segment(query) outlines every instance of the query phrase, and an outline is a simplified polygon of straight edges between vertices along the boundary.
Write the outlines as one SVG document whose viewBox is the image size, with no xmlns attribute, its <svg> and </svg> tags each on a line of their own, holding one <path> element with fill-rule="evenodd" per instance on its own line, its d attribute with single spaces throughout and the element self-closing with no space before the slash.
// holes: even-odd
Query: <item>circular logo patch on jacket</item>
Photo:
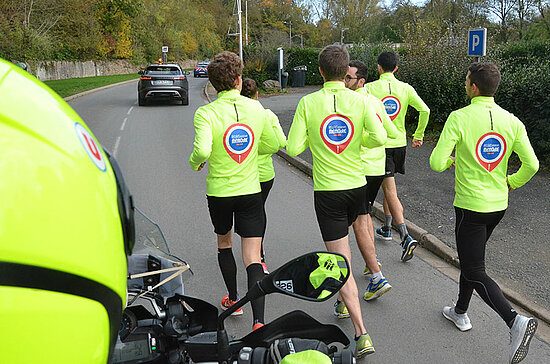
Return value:
<svg viewBox="0 0 550 364">
<path fill-rule="evenodd" d="M 105 160 L 101 151 L 101 147 L 97 144 L 95 140 L 84 126 L 77 122 L 75 124 L 75 130 L 78 137 L 87 154 L 92 161 L 101 171 L 106 172 L 106 165 Z"/>
<path fill-rule="evenodd" d="M 384 105 L 386 112 L 392 121 L 397 117 L 401 110 L 401 104 L 399 100 L 399 99 L 393 96 L 389 96 L 385 97 L 381 100 Z"/>
<path fill-rule="evenodd" d="M 482 136 L 478 141 L 476 147 L 476 156 L 479 162 L 486 170 L 490 172 L 496 168 L 502 160 L 506 152 L 506 142 L 504 138 L 499 134 L 494 132 L 490 132 Z"/>
<path fill-rule="evenodd" d="M 343 152 L 349 144 L 354 133 L 354 126 L 350 119 L 342 115 L 336 114 L 332 114 L 325 118 L 321 125 L 321 137 L 327 147 L 337 154 Z"/>
<path fill-rule="evenodd" d="M 225 131 L 223 143 L 226 150 L 232 159 L 240 164 L 246 159 L 249 154 L 254 143 L 254 135 L 252 130 L 248 125 L 238 123 L 231 126 Z"/>
</svg>

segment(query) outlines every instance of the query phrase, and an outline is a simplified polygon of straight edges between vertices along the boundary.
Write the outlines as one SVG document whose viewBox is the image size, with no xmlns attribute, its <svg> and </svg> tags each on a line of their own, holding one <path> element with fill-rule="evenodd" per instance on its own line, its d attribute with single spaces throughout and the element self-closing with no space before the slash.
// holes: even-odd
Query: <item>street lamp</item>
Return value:
<svg viewBox="0 0 550 364">
<path fill-rule="evenodd" d="M 344 31 L 349 30 L 349 28 L 342 28 L 341 31 L 341 43 L 343 46 L 344 42 Z"/>
<path fill-rule="evenodd" d="M 288 21 L 283 21 L 284 24 L 289 24 L 289 46 L 292 47 L 292 21 L 290 20 L 290 21 L 286 22 Z"/>
</svg>

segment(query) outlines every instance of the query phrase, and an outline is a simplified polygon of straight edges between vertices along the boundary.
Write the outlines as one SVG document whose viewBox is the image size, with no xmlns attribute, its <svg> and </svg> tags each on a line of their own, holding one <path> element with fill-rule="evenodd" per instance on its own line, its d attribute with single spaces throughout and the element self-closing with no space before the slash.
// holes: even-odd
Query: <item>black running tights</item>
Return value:
<svg viewBox="0 0 550 364">
<path fill-rule="evenodd" d="M 474 289 L 489 306 L 498 313 L 510 328 L 517 314 L 504 296 L 500 288 L 487 274 L 485 270 L 485 252 L 486 244 L 493 231 L 504 215 L 505 210 L 491 213 L 481 213 L 455 207 L 456 217 L 455 233 L 461 271 L 459 286 L 459 294 L 456 309 L 457 313 L 466 312 Z"/>
</svg>

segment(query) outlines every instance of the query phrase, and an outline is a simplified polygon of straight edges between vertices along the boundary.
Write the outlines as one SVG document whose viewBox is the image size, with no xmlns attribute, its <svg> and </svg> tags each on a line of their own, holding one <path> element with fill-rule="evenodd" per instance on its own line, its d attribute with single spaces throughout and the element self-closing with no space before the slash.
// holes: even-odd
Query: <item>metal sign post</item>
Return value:
<svg viewBox="0 0 550 364">
<path fill-rule="evenodd" d="M 487 38 L 487 28 L 478 28 L 476 29 L 470 29 L 468 36 L 468 56 L 476 56 L 476 62 L 479 62 L 481 56 L 486 56 Z"/>
<path fill-rule="evenodd" d="M 283 48 L 281 47 L 277 48 L 279 56 L 278 59 L 278 79 L 281 89 L 282 87 L 282 79 L 283 61 Z"/>
<path fill-rule="evenodd" d="M 168 46 L 162 46 L 162 59 L 164 64 L 168 63 L 167 62 L 167 58 Z"/>
</svg>

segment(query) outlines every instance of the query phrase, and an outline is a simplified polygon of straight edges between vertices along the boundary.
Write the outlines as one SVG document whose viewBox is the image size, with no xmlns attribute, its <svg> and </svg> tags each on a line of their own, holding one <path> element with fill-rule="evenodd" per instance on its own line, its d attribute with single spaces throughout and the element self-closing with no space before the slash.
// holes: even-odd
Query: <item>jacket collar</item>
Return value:
<svg viewBox="0 0 550 364">
<path fill-rule="evenodd" d="M 495 103 L 494 98 L 495 97 L 479 96 L 478 97 L 474 97 L 471 101 L 471 104 L 488 103 Z"/>
<path fill-rule="evenodd" d="M 380 75 L 380 79 L 389 80 L 396 80 L 395 76 L 394 74 L 390 72 L 387 72 Z"/>
</svg>

